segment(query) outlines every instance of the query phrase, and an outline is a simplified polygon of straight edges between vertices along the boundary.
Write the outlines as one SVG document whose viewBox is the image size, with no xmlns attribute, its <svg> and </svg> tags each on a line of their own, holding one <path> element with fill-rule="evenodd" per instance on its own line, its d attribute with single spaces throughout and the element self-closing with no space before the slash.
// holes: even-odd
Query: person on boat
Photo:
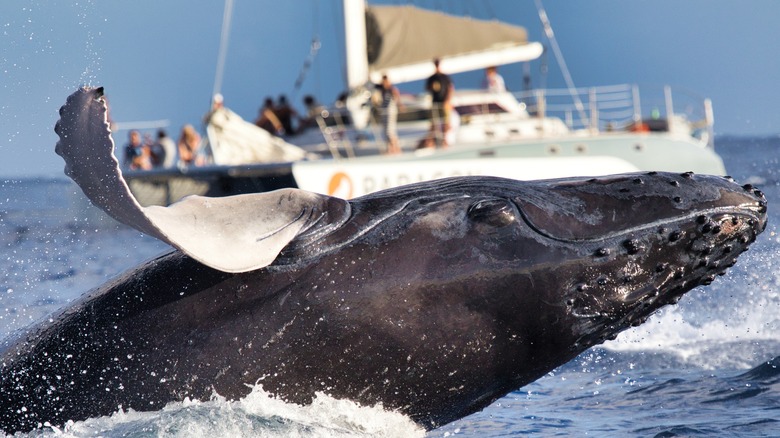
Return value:
<svg viewBox="0 0 780 438">
<path fill-rule="evenodd" d="M 449 76 L 442 72 L 440 66 L 440 61 L 438 58 L 433 61 L 435 69 L 435 73 L 427 79 L 425 86 L 426 91 L 430 93 L 432 98 L 431 127 L 432 141 L 441 143 L 442 147 L 447 147 L 446 133 L 449 131 L 449 117 L 452 110 L 452 97 L 454 93 L 454 86 L 452 81 Z"/>
<path fill-rule="evenodd" d="M 175 166 L 177 153 L 176 151 L 177 147 L 173 140 L 169 137 L 164 129 L 159 129 L 157 132 L 157 140 L 151 148 L 151 159 L 153 167 L 169 168 Z"/>
<path fill-rule="evenodd" d="M 485 71 L 485 77 L 483 83 L 483 88 L 491 92 L 505 92 L 506 90 L 505 83 L 503 77 L 497 72 L 497 68 L 494 66 L 490 66 Z"/>
<path fill-rule="evenodd" d="M 297 117 L 297 113 L 293 107 L 289 104 L 285 95 L 280 95 L 275 109 L 275 113 L 283 128 L 286 135 L 295 135 L 296 131 L 293 126 L 293 119 Z"/>
<path fill-rule="evenodd" d="M 199 154 L 200 150 L 201 137 L 190 123 L 183 127 L 178 141 L 179 163 L 184 166 L 199 166 L 204 164 L 203 159 Z"/>
<path fill-rule="evenodd" d="M 275 135 L 284 135 L 284 128 L 276 113 L 273 101 L 271 97 L 267 97 L 264 102 L 264 105 L 260 108 L 259 115 L 255 123 L 255 125 Z"/>
<path fill-rule="evenodd" d="M 322 112 L 325 108 L 311 95 L 306 95 L 303 99 L 304 106 L 306 109 L 306 113 L 305 117 L 299 117 L 299 126 L 298 128 L 299 132 L 311 127 L 317 127 L 317 117 L 321 116 Z"/>
<path fill-rule="evenodd" d="M 146 170 L 151 169 L 149 146 L 143 143 L 140 132 L 136 130 L 131 130 L 128 135 L 128 143 L 125 147 L 124 160 L 124 167 L 131 170 Z"/>
<path fill-rule="evenodd" d="M 401 153 L 397 132 L 397 119 L 399 107 L 401 104 L 399 90 L 390 81 L 387 75 L 383 75 L 381 83 L 377 85 L 378 96 L 378 106 L 380 110 L 380 118 L 382 122 L 383 129 L 387 144 L 387 154 L 396 154 Z"/>
<path fill-rule="evenodd" d="M 344 91 L 339 94 L 335 102 L 335 107 L 338 108 L 344 108 L 346 107 L 346 103 L 348 96 L 348 92 Z"/>
</svg>

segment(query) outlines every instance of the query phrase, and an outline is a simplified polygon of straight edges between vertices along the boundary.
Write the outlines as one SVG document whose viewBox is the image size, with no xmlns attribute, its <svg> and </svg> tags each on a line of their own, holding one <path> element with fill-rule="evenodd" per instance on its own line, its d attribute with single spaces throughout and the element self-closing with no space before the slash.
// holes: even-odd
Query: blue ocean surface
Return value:
<svg viewBox="0 0 780 438">
<path fill-rule="evenodd" d="M 726 437 L 780 436 L 780 269 L 780 237 L 777 232 L 780 198 L 780 137 L 762 138 L 719 137 L 716 144 L 730 174 L 740 182 L 758 185 L 769 199 L 769 228 L 735 266 L 711 285 L 688 293 L 677 306 L 667 307 L 639 327 L 622 333 L 616 340 L 590 350 L 537 381 L 505 396 L 483 411 L 425 434 L 403 415 L 319 395 L 311 406 L 298 406 L 279 401 L 256 386 L 250 395 L 235 402 L 215 395 L 210 401 L 183 401 L 154 412 L 121 411 L 113 415 L 57 427 L 47 426 L 23 436 L 110 437 L 209 437 L 260 436 L 286 437 L 377 436 L 392 437 L 621 436 L 671 437 L 676 436 Z M 77 187 L 65 178 L 0 181 L 0 338 L 41 319 L 114 276 L 144 260 L 168 250 L 168 246 L 109 220 L 87 202 Z"/>
</svg>

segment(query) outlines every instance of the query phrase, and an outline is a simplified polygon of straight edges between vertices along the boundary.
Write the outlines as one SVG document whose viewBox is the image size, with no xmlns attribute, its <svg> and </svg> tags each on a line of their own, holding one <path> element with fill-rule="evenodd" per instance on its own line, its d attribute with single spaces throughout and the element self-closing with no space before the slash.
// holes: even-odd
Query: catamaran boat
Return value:
<svg viewBox="0 0 780 438">
<path fill-rule="evenodd" d="M 431 132 L 432 101 L 428 95 L 404 95 L 398 118 L 398 135 L 403 154 L 387 155 L 380 122 L 382 115 L 372 103 L 372 85 L 386 75 L 396 84 L 424 79 L 434 73 L 433 58 L 440 58 L 443 72 L 451 74 L 537 59 L 544 53 L 541 43 L 528 41 L 526 29 L 492 20 L 488 21 L 459 17 L 409 6 L 366 6 L 363 0 L 344 0 L 348 88 L 346 98 L 317 112 L 316 125 L 291 137 L 275 137 L 222 106 L 209 113 L 207 135 L 213 163 L 207 166 L 126 172 L 129 186 L 142 204 L 168 204 L 190 194 L 220 196 L 295 187 L 348 199 L 403 184 L 457 175 L 490 175 L 526 180 L 578 176 L 592 176 L 635 171 L 672 171 L 725 175 L 724 163 L 714 150 L 712 102 L 683 93 L 673 96 L 671 87 L 663 87 L 650 97 L 635 85 L 575 88 L 565 72 L 569 88 L 562 90 L 528 90 L 518 93 L 457 89 L 451 103 L 455 109 L 450 145 L 445 148 L 418 147 Z M 557 49 L 545 12 L 540 8 L 540 17 L 552 46 Z"/>
</svg>

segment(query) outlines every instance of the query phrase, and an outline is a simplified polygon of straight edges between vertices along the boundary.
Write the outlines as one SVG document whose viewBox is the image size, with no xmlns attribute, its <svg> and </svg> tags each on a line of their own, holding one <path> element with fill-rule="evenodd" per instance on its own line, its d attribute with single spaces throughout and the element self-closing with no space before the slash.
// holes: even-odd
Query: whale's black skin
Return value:
<svg viewBox="0 0 780 438">
<path fill-rule="evenodd" d="M 482 409 L 496 399 L 536 379 L 593 346 L 642 321 L 654 311 L 726 270 L 766 226 L 766 202 L 761 193 L 749 186 L 742 187 L 723 177 L 654 173 L 587 179 L 528 182 L 482 177 L 454 178 L 392 189 L 351 201 L 350 218 L 336 228 L 312 226 L 288 244 L 271 266 L 236 275 L 214 270 L 176 251 L 150 261 L 96 289 L 52 319 L 5 345 L 0 361 L 0 428 L 8 432 L 29 430 L 45 422 L 55 424 L 109 414 L 119 409 L 153 410 L 186 397 L 206 399 L 215 392 L 232 399 L 246 395 L 255 382 L 287 401 L 308 403 L 316 391 L 368 405 L 379 404 L 404 413 L 426 428 L 433 428 Z"/>
</svg>

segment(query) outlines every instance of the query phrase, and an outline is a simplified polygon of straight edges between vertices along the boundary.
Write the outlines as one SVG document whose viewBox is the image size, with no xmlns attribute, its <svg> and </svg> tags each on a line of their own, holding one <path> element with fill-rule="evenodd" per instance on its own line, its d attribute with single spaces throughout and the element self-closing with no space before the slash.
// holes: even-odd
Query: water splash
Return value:
<svg viewBox="0 0 780 438">
<path fill-rule="evenodd" d="M 620 353 L 653 352 L 674 356 L 682 363 L 705 369 L 746 369 L 761 361 L 775 356 L 780 346 L 777 332 L 780 327 L 780 272 L 775 268 L 780 262 L 777 232 L 772 225 L 752 250 L 742 256 L 736 266 L 725 276 L 718 279 L 712 286 L 691 292 L 678 306 L 666 308 L 648 320 L 647 324 L 622 333 L 616 340 L 603 345 L 606 350 Z"/>
<path fill-rule="evenodd" d="M 152 412 L 121 411 L 109 416 L 68 424 L 61 428 L 48 427 L 29 433 L 29 437 L 152 436 L 169 438 L 182 437 L 203 437 L 210 438 L 244 436 L 283 437 L 362 437 L 366 436 L 391 438 L 400 437 L 422 437 L 425 433 L 407 417 L 401 414 L 384 410 L 380 407 L 362 407 L 352 402 L 334 399 L 319 393 L 311 405 L 304 406 L 287 403 L 275 398 L 256 385 L 250 394 L 238 401 L 228 401 L 218 395 L 206 402 L 188 400 L 169 404 L 160 411 Z"/>
<path fill-rule="evenodd" d="M 91 86 L 97 79 L 101 68 L 102 56 L 102 46 L 99 42 L 99 38 L 103 36 L 101 30 L 95 30 L 95 23 L 99 23 L 99 15 L 101 8 L 94 4 L 93 0 L 84 0 L 86 1 L 76 2 L 73 6 L 76 10 L 76 15 L 79 25 L 86 31 L 84 46 L 84 55 L 86 60 L 86 64 L 80 78 L 80 84 Z M 107 18 L 103 18 L 102 22 L 107 22 Z"/>
</svg>

